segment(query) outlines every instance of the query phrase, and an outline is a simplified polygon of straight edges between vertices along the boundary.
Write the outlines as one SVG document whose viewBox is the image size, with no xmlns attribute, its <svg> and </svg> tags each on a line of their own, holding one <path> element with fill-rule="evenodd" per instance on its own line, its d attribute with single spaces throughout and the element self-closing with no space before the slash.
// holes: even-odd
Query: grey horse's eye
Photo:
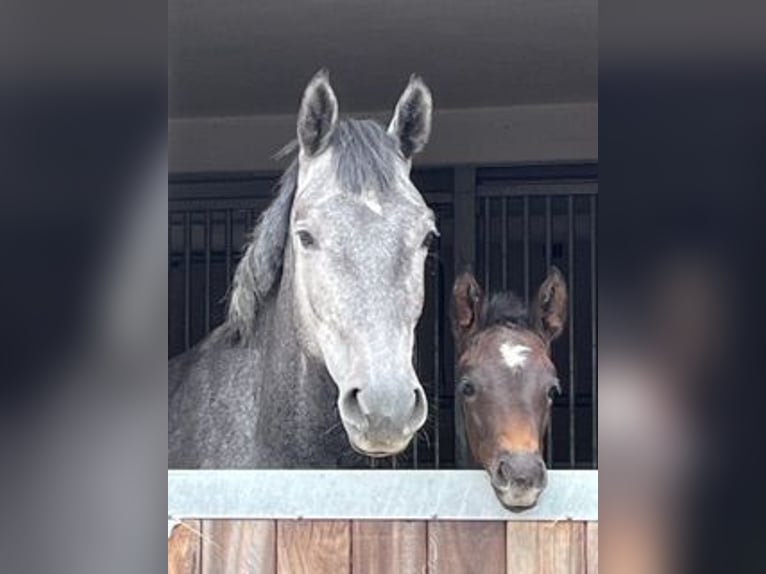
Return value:
<svg viewBox="0 0 766 574">
<path fill-rule="evenodd" d="M 558 384 L 558 383 L 553 385 L 548 389 L 548 393 L 547 393 L 549 400 L 553 401 L 560 393 L 560 388 Z"/>
<path fill-rule="evenodd" d="M 297 234 L 302 246 L 307 249 L 317 248 L 317 243 L 314 237 L 309 232 L 304 230 L 299 230 Z"/>
</svg>

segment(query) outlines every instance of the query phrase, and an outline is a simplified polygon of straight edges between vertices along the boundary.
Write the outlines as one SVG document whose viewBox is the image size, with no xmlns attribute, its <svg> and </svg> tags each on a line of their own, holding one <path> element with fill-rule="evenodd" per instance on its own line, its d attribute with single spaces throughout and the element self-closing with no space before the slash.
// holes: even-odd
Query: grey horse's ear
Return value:
<svg viewBox="0 0 766 574">
<path fill-rule="evenodd" d="M 424 148 L 429 138 L 431 130 L 432 98 L 430 90 L 420 77 L 413 75 L 398 102 L 387 131 L 397 139 L 400 151 L 405 158 L 409 159 Z"/>
<path fill-rule="evenodd" d="M 338 122 L 338 103 L 329 81 L 329 73 L 323 69 L 314 75 L 304 92 L 298 116 L 297 127 L 298 140 L 301 150 L 306 156 L 311 157 L 321 153 L 327 146 Z"/>
</svg>

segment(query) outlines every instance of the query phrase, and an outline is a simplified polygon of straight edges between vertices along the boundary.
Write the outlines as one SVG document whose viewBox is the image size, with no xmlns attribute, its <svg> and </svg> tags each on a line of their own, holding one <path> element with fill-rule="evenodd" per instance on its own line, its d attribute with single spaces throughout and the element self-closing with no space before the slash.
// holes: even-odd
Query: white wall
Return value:
<svg viewBox="0 0 766 574">
<path fill-rule="evenodd" d="M 435 114 L 431 142 L 415 163 L 430 166 L 464 164 L 519 164 L 598 161 L 598 103 L 575 103 L 476 109 L 439 110 Z M 295 115 L 170 119 L 169 124 L 169 173 L 244 171 L 273 171 L 283 168 L 272 157 L 295 133 Z M 360 114 L 375 117 L 387 123 L 390 113 Z"/>
</svg>

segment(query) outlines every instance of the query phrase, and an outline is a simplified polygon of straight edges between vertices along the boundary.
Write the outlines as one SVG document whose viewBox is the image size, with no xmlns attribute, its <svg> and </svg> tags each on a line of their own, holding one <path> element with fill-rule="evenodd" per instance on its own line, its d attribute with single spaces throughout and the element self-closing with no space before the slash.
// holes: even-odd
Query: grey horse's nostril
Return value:
<svg viewBox="0 0 766 574">
<path fill-rule="evenodd" d="M 414 413 L 417 414 L 418 412 L 421 408 L 424 401 L 421 391 L 419 389 L 415 389 L 414 392 L 415 396 L 415 400 L 413 408 Z"/>
<path fill-rule="evenodd" d="M 411 415 L 411 421 L 409 426 L 407 428 L 413 432 L 417 431 L 424 422 L 427 415 L 427 405 L 424 393 L 421 388 L 414 389 L 415 399 Z"/>
<path fill-rule="evenodd" d="M 341 403 L 341 415 L 347 420 L 358 427 L 363 428 L 367 425 L 367 418 L 360 403 L 359 396 L 361 389 L 357 388 L 351 388 L 346 394 Z"/>
</svg>

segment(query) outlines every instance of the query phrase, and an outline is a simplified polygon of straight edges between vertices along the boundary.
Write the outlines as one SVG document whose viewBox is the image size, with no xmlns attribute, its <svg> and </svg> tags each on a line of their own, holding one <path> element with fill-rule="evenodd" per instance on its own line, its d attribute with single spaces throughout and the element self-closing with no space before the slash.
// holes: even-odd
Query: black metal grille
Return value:
<svg viewBox="0 0 766 574">
<path fill-rule="evenodd" d="M 466 457 L 459 416 L 454 407 L 454 350 L 449 327 L 448 306 L 455 271 L 470 265 L 489 290 L 511 289 L 529 301 L 551 264 L 557 265 L 566 276 L 570 292 L 569 327 L 552 348 L 564 392 L 554 404 L 547 449 L 549 466 L 556 468 L 589 468 L 597 466 L 596 276 L 596 225 L 597 187 L 595 166 L 560 166 L 542 168 L 437 169 L 415 171 L 412 178 L 437 216 L 440 233 L 426 264 L 426 304 L 417 331 L 415 360 L 418 373 L 430 401 L 430 415 L 424 431 L 403 456 L 393 460 L 378 461 L 374 466 L 408 468 L 452 468 L 465 466 Z M 171 357 L 190 347 L 224 319 L 226 291 L 246 239 L 259 213 L 270 203 L 276 175 L 171 178 L 169 208 L 169 353 Z"/>
<path fill-rule="evenodd" d="M 596 408 L 597 386 L 596 341 L 596 252 L 597 183 L 594 175 L 584 170 L 551 174 L 546 178 L 535 177 L 531 174 L 508 174 L 507 170 L 487 170 L 478 172 L 477 270 L 484 284 L 494 291 L 511 289 L 529 302 L 544 279 L 550 266 L 555 265 L 565 274 L 569 295 L 568 320 L 566 330 L 552 346 L 553 357 L 561 381 L 562 393 L 555 401 L 552 412 L 552 429 L 547 438 L 547 463 L 556 469 L 597 466 L 597 417 Z"/>
</svg>

